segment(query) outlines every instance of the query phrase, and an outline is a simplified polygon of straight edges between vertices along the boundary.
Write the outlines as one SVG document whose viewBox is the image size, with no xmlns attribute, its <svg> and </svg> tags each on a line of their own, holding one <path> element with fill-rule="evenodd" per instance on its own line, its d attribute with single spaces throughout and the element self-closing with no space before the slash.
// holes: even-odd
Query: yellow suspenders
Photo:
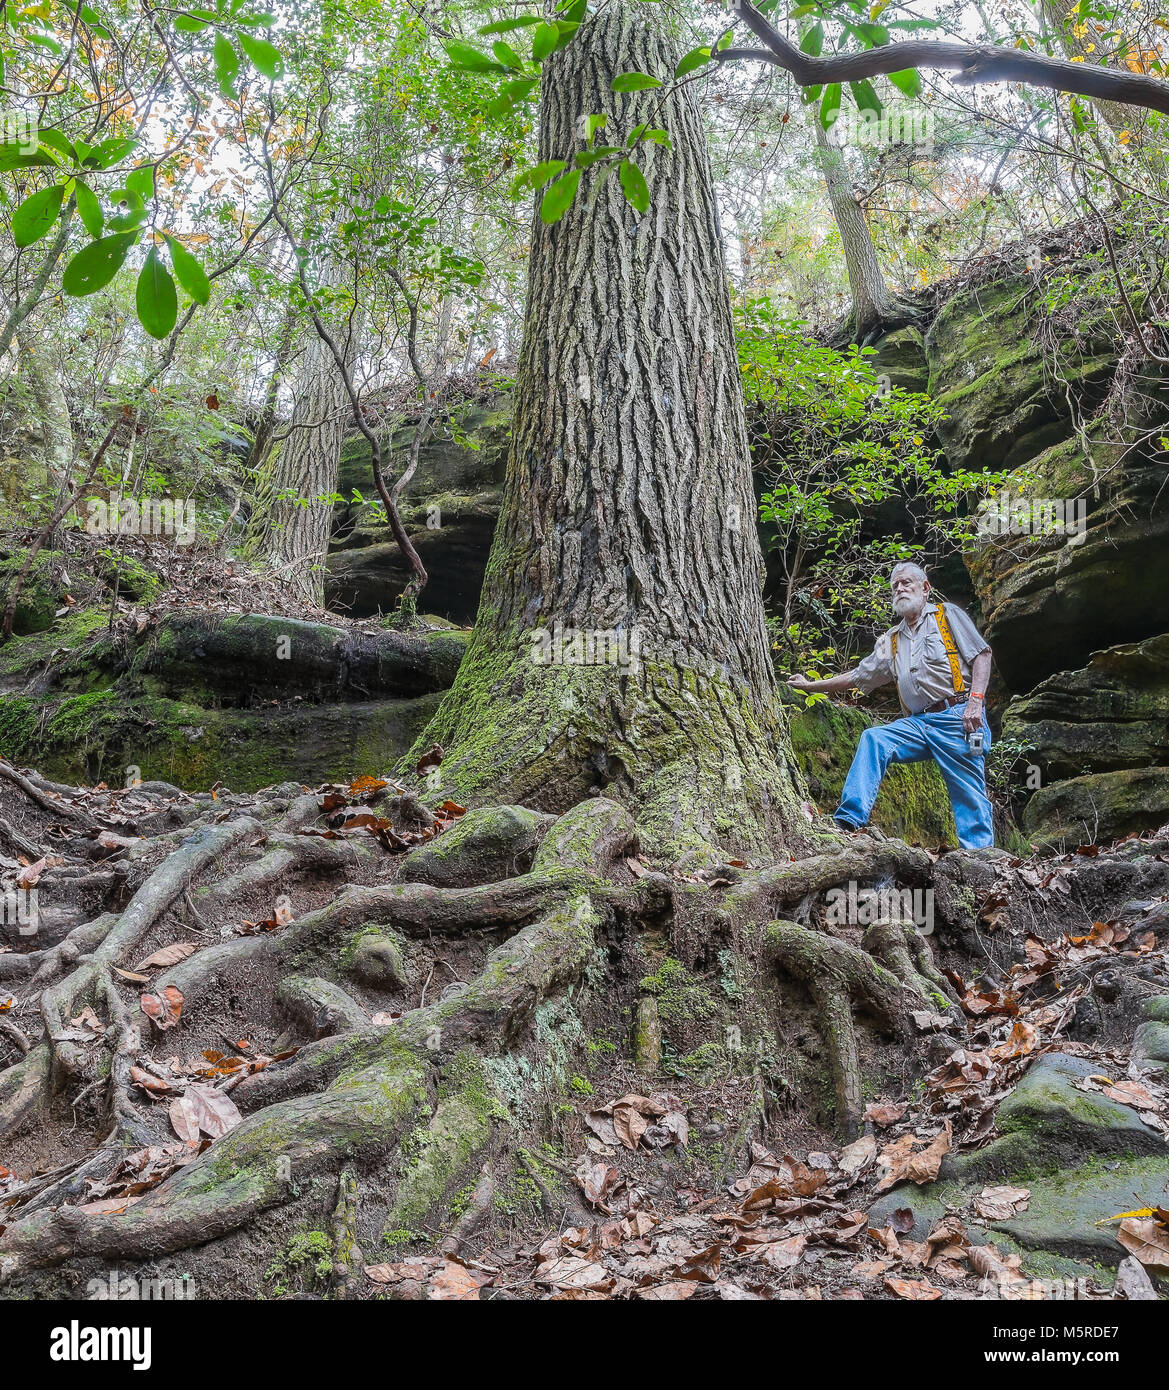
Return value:
<svg viewBox="0 0 1169 1390">
<path fill-rule="evenodd" d="M 965 694 L 965 685 L 961 672 L 960 660 L 952 632 L 943 605 L 939 603 L 936 607 L 935 614 L 938 628 L 950 666 L 955 695 Z M 896 685 L 896 662 L 898 635 L 895 629 L 891 634 L 891 660 Z M 904 715 L 909 713 L 901 698 L 898 684 L 898 696 Z"/>
</svg>

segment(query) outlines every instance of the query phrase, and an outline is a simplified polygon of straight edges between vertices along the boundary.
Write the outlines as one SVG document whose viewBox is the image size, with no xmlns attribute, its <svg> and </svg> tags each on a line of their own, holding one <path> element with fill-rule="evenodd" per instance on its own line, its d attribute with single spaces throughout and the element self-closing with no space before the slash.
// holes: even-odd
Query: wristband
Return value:
<svg viewBox="0 0 1169 1390">
<path fill-rule="evenodd" d="M 975 692 L 971 691 L 968 698 L 973 699 L 984 700 L 984 695 L 979 692 Z"/>
</svg>

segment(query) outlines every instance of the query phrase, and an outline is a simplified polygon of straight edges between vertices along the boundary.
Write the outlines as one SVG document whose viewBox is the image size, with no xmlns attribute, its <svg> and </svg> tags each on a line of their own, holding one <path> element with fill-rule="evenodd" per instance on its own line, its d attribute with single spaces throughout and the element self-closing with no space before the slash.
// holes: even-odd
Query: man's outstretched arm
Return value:
<svg viewBox="0 0 1169 1390">
<path fill-rule="evenodd" d="M 819 680 L 809 680 L 801 675 L 791 676 L 786 684 L 796 689 L 810 692 L 835 693 L 850 689 L 855 683 L 858 669 L 854 669 L 833 677 Z"/>
</svg>

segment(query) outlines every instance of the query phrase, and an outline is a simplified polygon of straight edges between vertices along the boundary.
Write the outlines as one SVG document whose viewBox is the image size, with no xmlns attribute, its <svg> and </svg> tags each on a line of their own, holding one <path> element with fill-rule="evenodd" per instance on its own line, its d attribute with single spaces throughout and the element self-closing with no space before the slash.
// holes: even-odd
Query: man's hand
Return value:
<svg viewBox="0 0 1169 1390">
<path fill-rule="evenodd" d="M 983 710 L 983 701 L 977 697 L 970 697 L 965 705 L 963 713 L 963 728 L 966 735 L 972 734 L 982 726 Z"/>
<path fill-rule="evenodd" d="M 787 684 L 791 687 L 798 690 L 812 690 L 819 683 L 810 680 L 802 675 L 795 675 L 788 678 Z"/>
</svg>

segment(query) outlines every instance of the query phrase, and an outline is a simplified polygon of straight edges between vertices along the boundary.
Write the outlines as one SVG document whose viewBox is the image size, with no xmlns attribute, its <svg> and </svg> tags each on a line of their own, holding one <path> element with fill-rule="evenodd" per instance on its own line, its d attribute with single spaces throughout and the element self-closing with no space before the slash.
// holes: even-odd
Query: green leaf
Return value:
<svg viewBox="0 0 1169 1390">
<path fill-rule="evenodd" d="M 173 328 L 177 317 L 177 295 L 174 282 L 158 254 L 158 248 L 155 244 L 150 250 L 137 282 L 136 293 L 136 307 L 139 320 L 150 336 L 156 339 L 166 338 Z"/>
<path fill-rule="evenodd" d="M 210 297 L 210 282 L 200 262 L 179 242 L 171 234 L 164 234 L 169 249 L 175 277 L 188 296 L 200 305 L 207 305 Z"/>
<path fill-rule="evenodd" d="M 729 28 L 724 32 L 715 45 L 715 51 L 722 52 L 731 46 L 734 36 L 734 32 L 733 28 Z"/>
<path fill-rule="evenodd" d="M 111 39 L 111 33 L 105 26 L 101 24 L 99 15 L 92 7 L 83 3 L 80 8 L 80 17 L 83 23 L 100 38 Z"/>
<path fill-rule="evenodd" d="M 802 36 L 799 45 L 802 51 L 812 56 L 819 57 L 822 51 L 824 33 L 823 24 L 818 22 L 807 29 Z"/>
<path fill-rule="evenodd" d="M 210 24 L 215 22 L 216 17 L 213 13 L 203 10 L 193 9 L 185 13 L 180 14 L 174 19 L 175 28 L 182 32 L 191 33 L 203 32 Z"/>
<path fill-rule="evenodd" d="M 608 118 L 605 113 L 587 115 L 585 125 L 585 142 L 590 144 L 596 131 L 606 128 Z"/>
<path fill-rule="evenodd" d="M 77 180 L 75 187 L 77 209 L 83 224 L 90 236 L 94 238 L 100 237 L 104 226 L 104 217 L 96 195 L 88 186 Z"/>
<path fill-rule="evenodd" d="M 270 41 L 241 33 L 237 36 L 242 49 L 253 65 L 262 75 L 273 81 L 279 81 L 284 75 L 283 59 L 278 49 Z"/>
<path fill-rule="evenodd" d="M 634 127 L 627 139 L 627 145 L 630 149 L 644 140 L 672 149 L 672 145 L 669 135 L 665 130 L 658 128 L 649 128 L 647 122 Z"/>
<path fill-rule="evenodd" d="M 907 69 L 888 74 L 889 80 L 897 89 L 910 98 L 917 98 L 922 92 L 922 82 L 919 74 L 916 69 Z"/>
<path fill-rule="evenodd" d="M 621 147 L 613 146 L 599 146 L 589 150 L 582 151 L 575 156 L 575 166 L 581 168 L 587 168 L 599 160 L 621 152 Z"/>
<path fill-rule="evenodd" d="M 9 172 L 18 168 L 41 167 L 58 168 L 58 161 L 49 153 L 24 153 L 22 143 L 0 142 L 0 172 Z"/>
<path fill-rule="evenodd" d="M 512 80 L 505 84 L 498 96 L 488 103 L 487 111 L 492 116 L 502 116 L 527 97 L 537 84 L 538 78 Z"/>
<path fill-rule="evenodd" d="M 851 91 L 858 106 L 862 110 L 872 111 L 875 115 L 880 115 L 883 109 L 881 101 L 872 85 L 869 81 L 863 79 L 849 84 Z"/>
<path fill-rule="evenodd" d="M 506 66 L 516 70 L 522 70 L 524 61 L 516 50 L 504 40 L 498 40 L 492 44 L 492 50 L 498 60 Z"/>
<path fill-rule="evenodd" d="M 555 24 L 544 22 L 535 31 L 532 42 L 532 56 L 534 61 L 539 62 L 551 54 L 556 47 L 560 36 L 558 28 Z"/>
<path fill-rule="evenodd" d="M 63 155 L 72 162 L 77 163 L 77 151 L 71 142 L 59 131 L 52 128 L 38 128 L 37 133 L 38 144 Z"/>
<path fill-rule="evenodd" d="M 621 163 L 619 171 L 619 180 L 627 201 L 639 212 L 643 214 L 649 210 L 650 200 L 648 185 L 640 168 L 627 158 Z"/>
<path fill-rule="evenodd" d="M 62 286 L 65 293 L 75 297 L 91 294 L 104 288 L 113 278 L 124 262 L 131 246 L 138 239 L 135 232 L 124 232 L 91 242 L 74 256 L 66 267 L 63 276 Z"/>
<path fill-rule="evenodd" d="M 27 247 L 41 240 L 56 222 L 60 214 L 65 192 L 64 184 L 56 184 L 33 194 L 23 200 L 14 213 L 12 220 L 13 236 L 17 247 Z"/>
<path fill-rule="evenodd" d="M 236 99 L 236 80 L 240 65 L 239 56 L 233 46 L 222 33 L 217 33 L 213 49 L 213 56 L 217 83 L 222 96 L 229 100 Z"/>
<path fill-rule="evenodd" d="M 153 165 L 146 164 L 134 169 L 126 178 L 126 189 L 144 200 L 155 197 L 155 169 Z"/>
<path fill-rule="evenodd" d="M 546 191 L 540 205 L 539 214 L 542 221 L 547 225 L 555 224 L 565 215 L 574 200 L 580 181 L 582 173 L 581 169 L 572 169 L 553 182 Z"/>
<path fill-rule="evenodd" d="M 83 160 L 84 166 L 102 169 L 109 168 L 126 158 L 137 147 L 138 141 L 133 138 L 121 138 L 113 137 L 99 143 Z"/>
<path fill-rule="evenodd" d="M 848 22 L 844 26 L 856 35 L 871 48 L 887 45 L 890 40 L 889 30 L 885 26 L 866 22 Z"/>
<path fill-rule="evenodd" d="M 458 41 L 451 41 L 444 44 L 445 49 L 453 65 L 458 68 L 469 71 L 483 73 L 508 71 L 502 65 L 489 58 L 479 50 L 468 44 Z"/>
<path fill-rule="evenodd" d="M 682 57 L 675 70 L 674 79 L 680 79 L 710 61 L 711 51 L 709 47 L 700 47 L 692 50 Z"/>
<path fill-rule="evenodd" d="M 822 127 L 826 130 L 831 127 L 839 113 L 842 96 L 842 87 L 840 83 L 835 83 L 825 86 L 819 112 L 819 119 Z"/>
<path fill-rule="evenodd" d="M 487 25 L 477 30 L 478 34 L 486 36 L 510 32 L 520 28 L 543 23 L 542 15 L 525 15 L 501 21 Z"/>
<path fill-rule="evenodd" d="M 538 188 L 549 182 L 566 167 L 566 160 L 550 160 L 538 164 L 525 171 L 513 182 L 512 189 L 513 195 L 517 194 L 527 187 Z"/>
<path fill-rule="evenodd" d="M 662 83 L 659 79 L 640 72 L 629 72 L 618 76 L 611 82 L 611 90 L 615 93 L 626 93 L 662 87 Z"/>
</svg>

